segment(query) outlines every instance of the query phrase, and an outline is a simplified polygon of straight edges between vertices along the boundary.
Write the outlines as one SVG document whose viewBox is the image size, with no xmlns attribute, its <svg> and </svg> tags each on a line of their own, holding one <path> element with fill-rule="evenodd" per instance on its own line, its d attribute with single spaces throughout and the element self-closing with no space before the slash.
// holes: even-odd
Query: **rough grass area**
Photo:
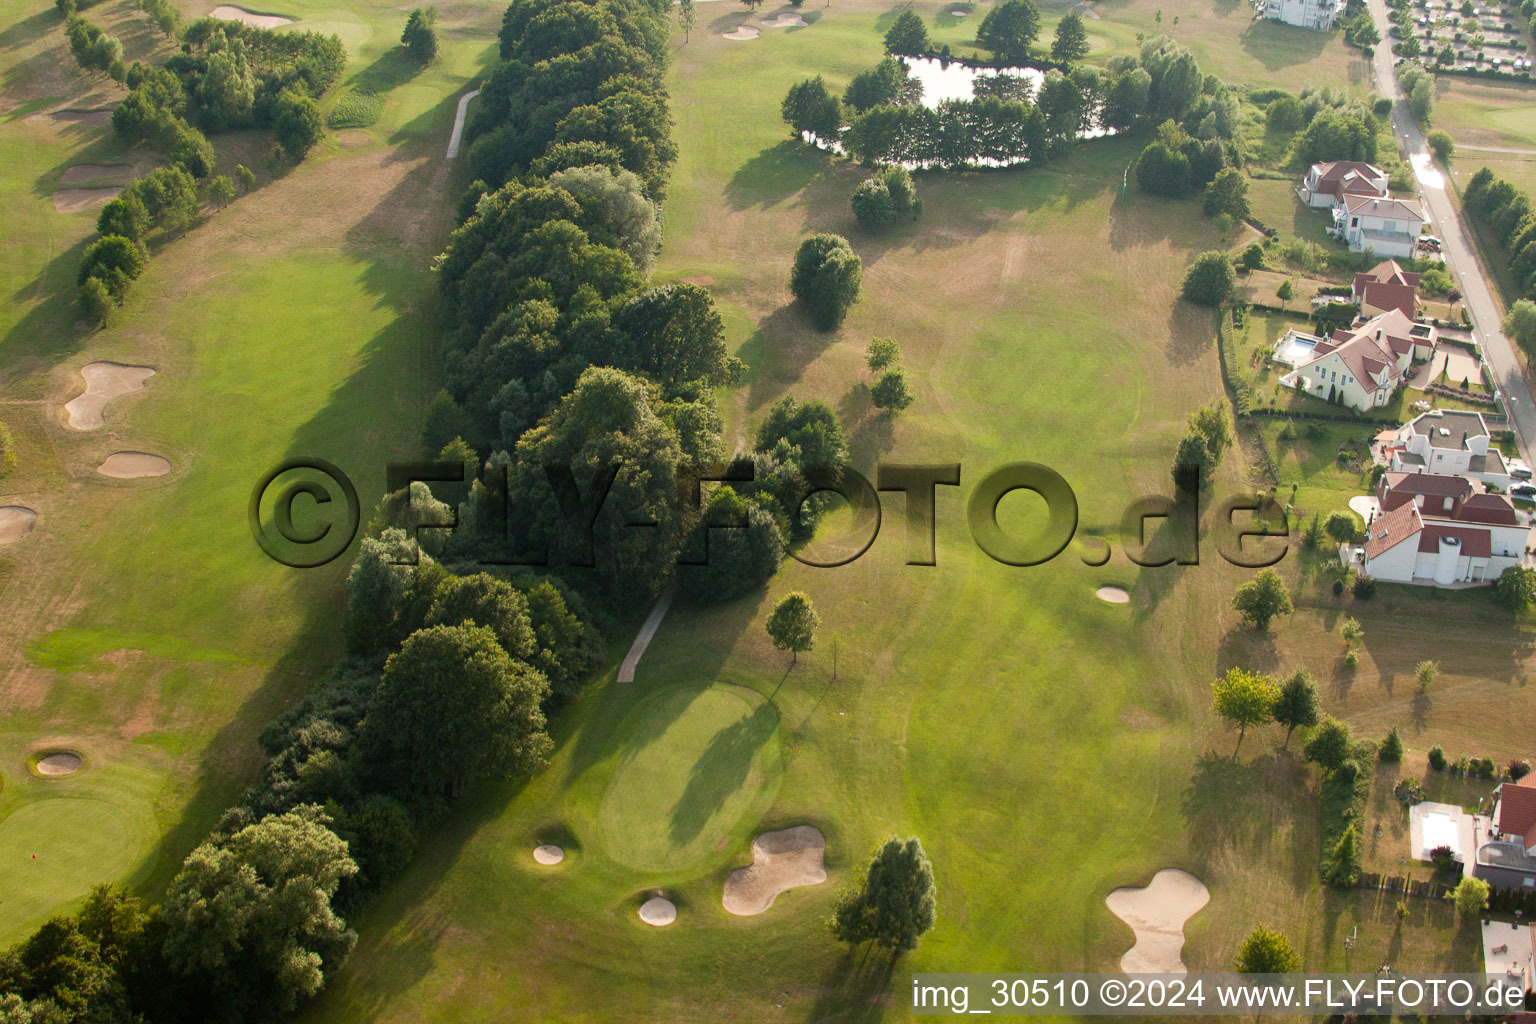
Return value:
<svg viewBox="0 0 1536 1024">
<path fill-rule="evenodd" d="M 334 129 L 360 128 L 370 127 L 378 121 L 384 110 L 385 98 L 375 93 L 351 90 L 340 97 L 328 116 L 328 125 Z"/>
</svg>

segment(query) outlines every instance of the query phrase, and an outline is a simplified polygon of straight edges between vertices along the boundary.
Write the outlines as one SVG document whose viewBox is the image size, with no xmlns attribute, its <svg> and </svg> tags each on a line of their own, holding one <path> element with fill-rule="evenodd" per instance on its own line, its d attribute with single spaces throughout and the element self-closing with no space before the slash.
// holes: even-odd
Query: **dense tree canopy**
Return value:
<svg viewBox="0 0 1536 1024">
<path fill-rule="evenodd" d="M 1003 0 L 988 11 L 977 32 L 977 42 L 983 48 L 992 52 L 995 59 L 1008 64 L 1021 64 L 1029 58 L 1032 45 L 1040 32 L 1040 13 L 1032 0 Z"/>
<path fill-rule="evenodd" d="M 806 239 L 797 250 L 791 274 L 790 290 L 805 306 L 815 326 L 823 330 L 833 330 L 840 326 L 849 307 L 858 299 L 862 277 L 862 263 L 845 238 L 830 234 L 818 234 Z"/>
</svg>

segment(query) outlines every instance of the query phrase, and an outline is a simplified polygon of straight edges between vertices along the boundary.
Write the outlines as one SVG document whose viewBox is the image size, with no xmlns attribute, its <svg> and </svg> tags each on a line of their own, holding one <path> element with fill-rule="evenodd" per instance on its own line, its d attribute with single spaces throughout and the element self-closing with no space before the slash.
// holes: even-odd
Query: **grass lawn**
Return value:
<svg viewBox="0 0 1536 1024">
<path fill-rule="evenodd" d="M 1527 193 L 1536 193 L 1536 87 L 1528 83 L 1496 83 L 1456 76 L 1443 75 L 1436 78 L 1436 95 L 1431 118 L 1433 126 L 1451 134 L 1457 146 L 1451 168 L 1463 183 L 1481 167 L 1486 166 Z"/>
<path fill-rule="evenodd" d="M 1264 635 L 1241 629 L 1227 602 L 1246 574 L 1210 557 L 1188 569 L 1140 570 L 1119 551 L 1099 570 L 1067 554 L 1043 566 L 1016 570 L 987 559 L 966 534 L 961 494 L 940 490 L 936 567 L 905 566 L 902 519 L 888 502 L 886 532 L 860 561 L 833 571 L 788 562 L 767 590 L 717 608 L 674 607 L 629 685 L 605 675 L 557 725 L 552 768 L 525 783 L 479 790 L 363 919 L 354 959 L 305 1018 L 314 1021 L 487 1021 L 504 1019 L 510 996 L 560 1020 L 864 1020 L 901 1018 L 908 971 L 1111 969 L 1133 938 L 1102 900 L 1170 865 L 1188 868 L 1212 887 L 1213 902 L 1188 924 L 1190 969 L 1221 968 L 1257 921 L 1283 928 L 1315 968 L 1472 966 L 1477 936 L 1428 905 L 1402 928 L 1372 894 L 1331 894 L 1317 885 L 1316 777 L 1271 730 L 1250 734 L 1238 764 L 1230 756 L 1235 737 L 1209 714 L 1211 678 L 1233 663 L 1271 672 L 1317 661 L 1327 707 L 1372 737 L 1409 718 L 1399 675 L 1431 649 L 1445 653 L 1445 694 L 1409 733 L 1409 744 L 1481 734 L 1490 750 L 1523 747 L 1515 720 L 1533 707 L 1511 621 L 1479 595 L 1457 595 L 1449 610 L 1386 594 L 1367 610 L 1367 657 L 1347 690 L 1321 670 L 1340 613 L 1316 571 L 1286 560 L 1302 610 Z M 868 173 L 788 141 L 777 107 L 790 83 L 820 73 L 835 90 L 877 59 L 890 5 L 855 0 L 802 12 L 813 24 L 735 43 L 720 34 L 778 11 L 706 6 L 669 79 L 680 149 L 656 279 L 706 282 L 750 379 L 727 399 L 728 436 L 740 437 L 779 396 L 819 397 L 840 411 L 862 471 L 884 461 L 961 461 L 964 488 L 1001 463 L 1029 458 L 1059 468 L 1078 493 L 1081 529 L 1112 537 L 1133 499 L 1166 491 L 1167 466 L 1190 411 L 1222 394 L 1211 314 L 1174 301 L 1188 259 L 1220 242 L 1195 205 L 1119 196 L 1122 170 L 1139 141 L 1101 141 L 1058 165 L 1010 172 L 919 175 L 926 212 L 917 224 L 872 236 L 853 225 L 847 196 Z M 939 927 L 897 965 L 847 957 L 822 927 L 838 891 L 856 880 L 871 850 L 891 833 L 923 837 L 938 876 Z M 827 834 L 828 885 L 790 891 L 761 917 L 733 918 L 719 904 L 725 874 L 746 862 L 752 834 L 804 822 Z M 800 237 L 818 230 L 846 233 L 864 261 L 863 297 L 838 333 L 813 332 L 788 299 L 788 266 Z M 1177 33 L 1244 75 L 1295 86 L 1297 75 L 1350 65 L 1335 36 L 1309 35 L 1303 70 L 1283 68 L 1272 37 L 1249 52 L 1246 6 L 1182 20 Z M 803 589 L 844 642 L 835 679 L 823 648 L 790 667 L 762 630 L 771 602 L 788 589 Z M 711 748 L 735 749 L 719 820 L 699 829 L 715 843 L 698 859 L 692 847 L 653 871 L 678 816 L 694 817 L 687 778 Z M 753 691 L 772 709 L 783 774 L 755 783 L 738 708 L 693 712 L 697 697 L 723 686 Z M 863 381 L 863 347 L 876 335 L 898 340 L 917 400 L 897 418 L 872 415 Z M 1088 31 L 1131 41 L 1152 10 L 1110 5 Z M 635 909 L 658 890 L 679 906 L 678 923 L 658 931 L 639 923 Z M 1011 525 L 1040 523 L 1038 503 L 1010 496 L 998 511 Z M 554 870 L 534 865 L 532 847 L 557 838 L 575 854 Z M 1128 588 L 1129 606 L 1103 605 L 1092 593 L 1103 582 Z M 1223 467 L 1219 490 L 1241 487 L 1246 473 L 1234 458 Z M 1402 600 L 1411 605 L 1396 632 L 1380 621 Z M 1491 733 L 1470 709 L 1506 709 Z M 1328 480 L 1308 501 L 1343 495 L 1344 480 Z M 954 4 L 916 3 L 929 25 Z M 1300 455 L 1316 475 L 1328 451 Z M 1436 614 L 1433 638 L 1412 617 Z"/>
<path fill-rule="evenodd" d="M 65 170 L 79 163 L 153 165 L 154 151 L 121 149 L 109 130 L 56 121 L 51 110 L 110 106 L 123 92 L 75 70 L 56 11 L 5 0 L 4 119 L 0 119 L 0 217 L 8 226 L 0 279 L 0 417 L 18 436 L 20 467 L 0 480 L 0 502 L 37 509 L 37 529 L 0 553 L 0 726 L 0 942 L 9 942 L 101 880 L 129 879 L 154 896 L 259 763 L 255 733 L 335 661 L 335 624 L 347 558 L 308 573 L 283 568 L 260 554 L 245 525 L 244 502 L 260 474 L 287 455 L 318 455 L 345 468 L 370 506 L 382 490 L 384 461 L 417 456 L 417 421 L 436 385 L 435 322 L 429 264 L 446 234 L 449 201 L 463 185 L 443 156 L 456 96 L 493 55 L 498 12 L 462 9 L 440 15 L 440 62 L 389 87 L 374 127 L 326 137 L 302 165 L 274 175 L 264 169 L 271 136 L 253 132 L 213 137 L 225 174 L 237 160 L 259 171 L 259 188 L 177 237 L 161 240 L 125 308 L 99 333 L 76 329 L 73 276 L 96 215 L 57 213 L 50 198 Z M 404 14 L 392 5 L 286 1 L 280 8 L 302 28 L 339 32 L 349 48 L 348 83 L 391 65 Z M 66 428 L 61 405 L 82 389 L 79 367 L 100 358 L 157 368 L 147 389 L 109 404 L 104 429 L 83 433 Z M 171 474 L 150 480 L 108 480 L 93 471 L 107 453 L 123 449 L 156 452 L 172 461 Z M 126 38 L 131 56 L 155 52 L 156 39 L 132 4 L 114 0 L 91 8 L 90 16 Z M 89 770 L 63 781 L 28 778 L 25 757 L 46 744 L 82 752 Z"/>
</svg>

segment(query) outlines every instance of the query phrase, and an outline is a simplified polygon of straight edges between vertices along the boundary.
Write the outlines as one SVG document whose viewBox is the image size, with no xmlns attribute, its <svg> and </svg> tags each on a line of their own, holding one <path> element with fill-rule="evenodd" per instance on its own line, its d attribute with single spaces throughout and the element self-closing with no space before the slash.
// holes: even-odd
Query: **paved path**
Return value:
<svg viewBox="0 0 1536 1024">
<path fill-rule="evenodd" d="M 1476 337 L 1506 403 L 1522 457 L 1531 465 L 1531 441 L 1536 438 L 1536 405 L 1510 342 L 1501 332 L 1501 313 L 1477 259 L 1474 240 L 1456 212 L 1442 174 L 1435 168 L 1424 137 L 1413 118 L 1405 96 L 1394 74 L 1387 12 L 1384 0 L 1367 0 L 1383 42 L 1375 48 L 1371 69 L 1379 92 L 1393 102 L 1391 117 L 1396 138 L 1410 159 L 1421 186 L 1421 197 L 1435 232 L 1443 239 L 1444 258 L 1458 276 Z"/>
<path fill-rule="evenodd" d="M 676 586 L 675 581 L 660 595 L 637 635 L 619 670 L 617 682 L 626 683 L 633 682 L 637 666 L 662 622 L 675 596 Z"/>
<path fill-rule="evenodd" d="M 480 89 L 475 89 L 462 96 L 458 103 L 455 121 L 448 145 L 446 155 L 448 159 L 454 159 L 459 155 L 467 114 L 469 102 L 480 94 Z"/>
</svg>

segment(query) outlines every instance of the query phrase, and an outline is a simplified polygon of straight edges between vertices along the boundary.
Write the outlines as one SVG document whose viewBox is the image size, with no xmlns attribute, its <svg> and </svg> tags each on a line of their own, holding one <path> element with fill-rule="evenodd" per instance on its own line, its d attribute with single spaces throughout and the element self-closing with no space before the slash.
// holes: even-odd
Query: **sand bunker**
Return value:
<svg viewBox="0 0 1536 1024">
<path fill-rule="evenodd" d="M 293 23 L 293 19 L 275 15 L 265 15 L 252 12 L 235 6 L 223 5 L 213 9 L 210 13 L 210 17 L 221 20 L 237 21 L 247 25 L 267 29 L 276 28 Z"/>
<path fill-rule="evenodd" d="M 50 115 L 55 121 L 76 124 L 86 127 L 104 127 L 111 124 L 112 109 L 105 109 L 68 109 L 55 111 Z"/>
<path fill-rule="evenodd" d="M 1185 871 L 1170 868 L 1158 871 L 1146 888 L 1117 888 L 1107 896 L 1105 902 L 1109 909 L 1133 929 L 1137 942 L 1121 957 L 1121 970 L 1126 973 L 1188 973 L 1180 955 L 1184 942 L 1183 924 L 1210 901 L 1209 890 L 1201 881 Z"/>
<path fill-rule="evenodd" d="M 820 884 L 827 880 L 824 864 L 825 840 L 821 832 L 812 826 L 803 825 L 760 834 L 752 844 L 753 864 L 730 872 L 725 882 L 722 903 L 727 912 L 740 916 L 760 915 L 771 906 L 779 893 L 796 887 Z"/>
<path fill-rule="evenodd" d="M 761 22 L 764 27 L 771 28 L 806 27 L 807 23 L 801 16 L 793 12 L 789 12 Z"/>
<path fill-rule="evenodd" d="M 161 476 L 168 474 L 172 466 L 168 460 L 160 456 L 146 453 L 127 451 L 112 454 L 97 468 L 97 472 L 105 476 L 121 479 Z"/>
<path fill-rule="evenodd" d="M 124 187 L 119 185 L 99 188 L 73 189 L 58 189 L 51 194 L 56 211 L 63 213 L 77 213 L 101 206 L 117 196 Z"/>
<path fill-rule="evenodd" d="M 144 387 L 145 380 L 156 372 L 152 367 L 134 366 L 105 361 L 89 363 L 79 371 L 86 382 L 86 390 L 65 405 L 69 427 L 79 430 L 98 429 L 104 425 L 103 410 L 110 399 Z"/>
<path fill-rule="evenodd" d="M 723 37 L 727 39 L 739 41 L 754 40 L 760 37 L 760 31 L 754 27 L 743 25 L 729 32 L 723 33 Z"/>
<path fill-rule="evenodd" d="M 60 181 L 62 185 L 75 185 L 105 179 L 132 178 L 132 165 L 124 164 L 104 165 L 82 164 L 69 167 L 61 174 Z"/>
<path fill-rule="evenodd" d="M 959 9 L 955 9 L 947 12 L 951 17 L 958 18 L 962 18 L 968 15 L 968 11 Z"/>
<path fill-rule="evenodd" d="M 676 921 L 677 913 L 675 905 L 670 901 L 659 895 L 648 900 L 639 908 L 638 915 L 643 922 L 654 927 L 664 927 Z"/>
<path fill-rule="evenodd" d="M 40 758 L 35 765 L 35 769 L 38 774 L 47 777 L 61 777 L 75 773 L 81 768 L 82 760 L 80 756 L 71 752 L 55 752 Z"/>
<path fill-rule="evenodd" d="M 1127 591 L 1117 586 L 1100 586 L 1095 592 L 1096 596 L 1103 601 L 1114 604 L 1124 604 L 1129 603 L 1130 597 Z"/>
<path fill-rule="evenodd" d="M 539 864 L 548 866 L 558 864 L 563 861 L 565 855 L 563 849 L 555 845 L 546 844 L 537 846 L 533 852 L 533 858 Z"/>
<path fill-rule="evenodd" d="M 34 527 L 37 516 L 35 510 L 22 506 L 0 506 L 0 544 L 8 544 L 19 540 L 30 532 Z"/>
</svg>

